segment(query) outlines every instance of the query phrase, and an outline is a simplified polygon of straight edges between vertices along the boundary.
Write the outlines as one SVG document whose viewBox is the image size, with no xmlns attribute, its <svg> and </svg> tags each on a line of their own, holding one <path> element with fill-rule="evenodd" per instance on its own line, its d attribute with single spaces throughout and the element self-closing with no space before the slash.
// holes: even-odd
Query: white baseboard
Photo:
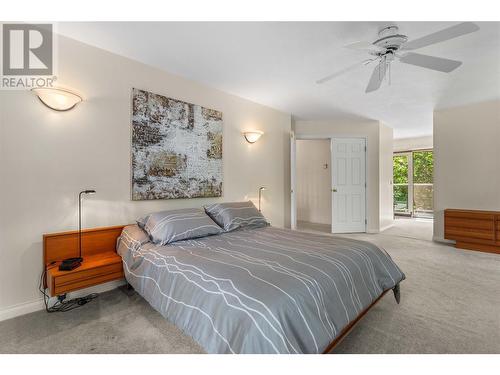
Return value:
<svg viewBox="0 0 500 375">
<path fill-rule="evenodd" d="M 390 224 L 380 228 L 380 232 L 382 232 L 392 227 L 394 227 L 395 224 L 393 223 Z"/>
<path fill-rule="evenodd" d="M 11 306 L 0 310 L 0 321 L 6 320 L 33 312 L 38 311 L 44 308 L 43 298 L 39 298 L 39 299 L 29 302 L 22 303 Z"/>
<path fill-rule="evenodd" d="M 39 299 L 10 306 L 0 310 L 0 321 L 2 321 L 44 309 L 45 307 L 43 298 L 39 298 Z M 88 288 L 69 293 L 68 294 L 68 299 L 81 297 L 91 293 L 102 293 L 116 288 L 125 284 L 125 279 L 113 281 Z M 49 303 L 53 304 L 56 298 L 51 298 Z"/>
<path fill-rule="evenodd" d="M 438 242 L 446 244 L 455 244 L 455 241 L 451 240 L 445 239 L 442 237 L 433 236 L 432 239 L 434 242 Z"/>
</svg>

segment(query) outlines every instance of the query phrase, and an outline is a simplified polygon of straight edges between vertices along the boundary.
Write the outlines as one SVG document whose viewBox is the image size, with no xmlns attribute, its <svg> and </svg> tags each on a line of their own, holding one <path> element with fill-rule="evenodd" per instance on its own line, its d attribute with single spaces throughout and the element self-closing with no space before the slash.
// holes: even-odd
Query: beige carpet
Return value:
<svg viewBox="0 0 500 375">
<path fill-rule="evenodd" d="M 402 217 L 397 217 L 394 221 L 394 226 L 384 231 L 383 234 L 388 235 L 418 239 L 427 240 L 431 241 L 433 236 L 433 219 L 410 218 Z"/>
<path fill-rule="evenodd" d="M 402 300 L 400 305 L 396 304 L 392 295 L 388 293 L 363 319 L 337 349 L 338 353 L 500 353 L 500 294 L 497 289 L 500 284 L 500 255 L 489 254 L 456 249 L 429 241 L 384 234 L 370 235 L 362 234 L 349 237 L 372 241 L 387 250 L 407 275 L 407 279 L 401 285 Z M 101 295 L 98 299 L 80 309 L 65 313 L 47 314 L 44 310 L 0 323 L 0 353 L 199 353 L 203 350 L 191 339 L 165 320 L 137 295 L 128 297 L 118 289 Z"/>
<path fill-rule="evenodd" d="M 331 225 L 329 224 L 314 223 L 305 221 L 297 221 L 297 230 L 304 231 L 306 231 L 321 232 L 329 234 L 331 233 Z"/>
<path fill-rule="evenodd" d="M 339 352 L 344 353 L 500 353 L 500 294 L 498 288 L 500 281 L 500 255 L 461 250 L 428 241 L 381 234 L 379 235 L 359 235 L 350 237 L 371 241 L 386 249 L 405 273 L 407 278 L 401 285 L 402 300 L 400 305 L 396 305 L 390 296 L 386 295 L 375 308 L 370 311 L 356 328 L 340 345 Z"/>
</svg>

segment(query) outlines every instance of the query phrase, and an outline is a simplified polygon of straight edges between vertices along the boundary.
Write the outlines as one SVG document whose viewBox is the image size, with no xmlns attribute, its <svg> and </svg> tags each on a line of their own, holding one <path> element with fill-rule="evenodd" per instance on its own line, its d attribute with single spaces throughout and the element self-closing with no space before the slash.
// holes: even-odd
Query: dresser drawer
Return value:
<svg viewBox="0 0 500 375">
<path fill-rule="evenodd" d="M 495 218 L 495 237 L 496 243 L 499 247 L 500 245 L 500 215 L 497 215 Z"/>
<path fill-rule="evenodd" d="M 54 290 L 55 295 L 63 294 L 68 292 L 89 287 L 110 281 L 116 280 L 120 279 L 124 277 L 123 270 L 118 271 L 110 273 L 102 274 L 85 279 L 75 279 L 74 281 L 63 284 L 56 284 Z"/>
<path fill-rule="evenodd" d="M 495 238 L 495 234 L 492 229 L 478 229 L 471 227 L 465 228 L 467 227 L 458 228 L 452 227 L 446 229 L 446 238 L 451 239 L 457 239 L 466 238 L 483 240 L 487 240 L 493 242 Z"/>
<path fill-rule="evenodd" d="M 66 293 L 72 291 L 100 284 L 106 282 L 123 278 L 124 277 L 121 258 L 118 254 L 110 252 L 105 252 L 98 255 L 84 258 L 80 267 L 70 271 L 62 271 L 58 269 L 58 263 L 47 271 L 47 285 L 50 291 L 50 295 L 54 296 Z"/>
<path fill-rule="evenodd" d="M 446 209 L 444 213 L 444 238 L 457 241 L 455 247 L 466 249 L 491 252 L 496 253 L 500 253 L 500 213 L 493 211 L 485 211 Z"/>
<path fill-rule="evenodd" d="M 55 277 L 55 287 L 73 283 L 76 281 L 81 281 L 97 277 L 99 276 L 122 271 L 122 263 L 116 263 L 99 267 L 70 273 Z"/>
</svg>

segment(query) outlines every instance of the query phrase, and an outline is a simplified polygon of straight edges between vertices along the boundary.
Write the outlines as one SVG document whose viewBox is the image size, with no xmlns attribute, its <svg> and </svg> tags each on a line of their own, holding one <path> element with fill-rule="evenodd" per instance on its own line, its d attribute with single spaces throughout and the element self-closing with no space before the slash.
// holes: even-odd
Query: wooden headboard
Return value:
<svg viewBox="0 0 500 375">
<path fill-rule="evenodd" d="M 60 261 L 67 258 L 74 257 L 78 257 L 79 253 L 78 246 L 78 230 L 73 231 L 45 234 L 43 236 L 43 261 L 45 266 L 55 261 Z M 95 255 L 108 252 L 116 252 L 116 240 L 120 235 L 124 225 L 95 228 L 82 230 L 82 257 Z"/>
</svg>

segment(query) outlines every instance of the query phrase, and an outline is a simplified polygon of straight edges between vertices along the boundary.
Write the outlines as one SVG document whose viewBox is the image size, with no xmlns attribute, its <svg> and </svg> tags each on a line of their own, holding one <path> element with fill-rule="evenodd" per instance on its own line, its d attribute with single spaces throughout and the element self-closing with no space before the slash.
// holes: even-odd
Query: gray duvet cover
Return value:
<svg viewBox="0 0 500 375">
<path fill-rule="evenodd" d="M 193 338 L 209 353 L 321 353 L 340 333 L 342 329 L 385 291 L 395 287 L 405 276 L 386 252 L 371 243 L 338 237 L 318 235 L 270 227 L 238 231 L 192 240 L 181 241 L 161 247 L 147 241 L 137 225 L 125 227 L 118 243 L 118 253 L 122 256 L 126 278 L 136 291 L 167 319 Z"/>
</svg>

